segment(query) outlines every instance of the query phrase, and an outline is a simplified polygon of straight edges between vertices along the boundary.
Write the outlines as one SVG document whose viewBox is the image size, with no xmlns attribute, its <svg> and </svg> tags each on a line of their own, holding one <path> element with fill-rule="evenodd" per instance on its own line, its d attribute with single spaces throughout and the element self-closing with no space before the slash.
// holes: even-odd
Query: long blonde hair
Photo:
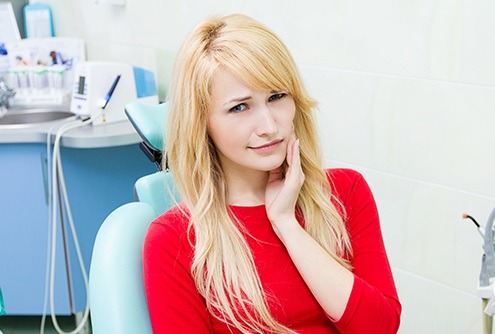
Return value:
<svg viewBox="0 0 495 334">
<path fill-rule="evenodd" d="M 234 14 L 223 17 L 213 17 L 200 24 L 185 41 L 176 59 L 170 95 L 169 121 L 165 141 L 170 169 L 183 200 L 188 210 L 190 231 L 194 231 L 195 240 L 192 274 L 199 292 L 205 298 L 207 307 L 214 316 L 243 332 L 256 333 L 284 333 L 293 331 L 276 321 L 270 313 L 267 300 L 272 297 L 265 294 L 254 264 L 252 254 L 240 230 L 243 226 L 229 210 L 226 200 L 226 185 L 215 147 L 208 134 L 207 117 L 209 111 L 211 80 L 216 70 L 221 66 L 229 70 L 251 87 L 290 92 L 297 107 L 294 122 L 296 135 L 300 140 L 301 162 L 305 180 L 299 195 L 297 206 L 304 218 L 306 231 L 321 244 L 332 257 L 347 267 L 351 249 L 348 235 L 343 221 L 338 211 L 329 199 L 332 195 L 324 170 L 313 112 L 316 102 L 306 93 L 291 55 L 281 40 L 263 25 L 245 15 Z"/>
</svg>

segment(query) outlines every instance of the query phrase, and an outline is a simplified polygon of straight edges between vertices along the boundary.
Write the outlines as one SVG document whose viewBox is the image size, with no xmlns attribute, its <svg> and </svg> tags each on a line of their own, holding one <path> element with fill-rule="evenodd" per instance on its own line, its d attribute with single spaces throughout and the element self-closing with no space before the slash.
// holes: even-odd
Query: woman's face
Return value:
<svg viewBox="0 0 495 334">
<path fill-rule="evenodd" d="M 220 68 L 213 77 L 211 91 L 211 105 L 208 120 L 209 134 L 217 149 L 222 167 L 226 173 L 236 170 L 237 172 L 268 171 L 278 168 L 285 161 L 287 144 L 293 130 L 292 126 L 296 108 L 292 96 L 286 92 L 258 90 L 248 86 L 228 70 Z"/>
</svg>

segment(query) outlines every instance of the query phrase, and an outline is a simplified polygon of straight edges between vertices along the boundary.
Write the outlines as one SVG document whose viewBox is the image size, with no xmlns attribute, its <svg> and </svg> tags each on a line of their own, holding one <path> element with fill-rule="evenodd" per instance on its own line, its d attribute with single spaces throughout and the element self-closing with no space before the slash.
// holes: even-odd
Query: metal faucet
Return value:
<svg viewBox="0 0 495 334">
<path fill-rule="evenodd" d="M 15 96 L 16 92 L 12 88 L 8 87 L 4 77 L 0 75 L 0 117 L 4 115 L 6 113 L 9 106 L 9 99 Z"/>
</svg>

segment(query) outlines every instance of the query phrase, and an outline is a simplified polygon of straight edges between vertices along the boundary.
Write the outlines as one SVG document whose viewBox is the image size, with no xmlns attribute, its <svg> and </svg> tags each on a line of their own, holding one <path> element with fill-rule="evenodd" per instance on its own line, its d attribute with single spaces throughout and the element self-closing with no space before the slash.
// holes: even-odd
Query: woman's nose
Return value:
<svg viewBox="0 0 495 334">
<path fill-rule="evenodd" d="M 278 131 L 278 127 L 272 112 L 269 107 L 264 107 L 259 109 L 257 120 L 256 129 L 256 135 L 261 136 L 273 135 Z"/>
</svg>

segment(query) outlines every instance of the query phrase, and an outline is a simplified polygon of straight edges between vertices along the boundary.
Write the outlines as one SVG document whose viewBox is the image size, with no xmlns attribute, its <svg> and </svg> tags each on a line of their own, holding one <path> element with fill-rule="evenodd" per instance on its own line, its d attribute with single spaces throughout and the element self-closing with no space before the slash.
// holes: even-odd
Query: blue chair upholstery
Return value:
<svg viewBox="0 0 495 334">
<path fill-rule="evenodd" d="M 167 115 L 168 103 L 164 103 L 156 105 L 145 105 L 139 102 L 135 102 L 125 105 L 125 112 L 128 118 L 142 138 L 148 145 L 159 151 L 163 150 L 163 130 L 167 121 Z"/>
<path fill-rule="evenodd" d="M 176 203 L 172 195 L 176 193 L 170 173 L 161 171 L 144 177 L 136 181 L 134 191 L 137 202 L 129 203 L 118 208 L 109 215 L 102 224 L 97 234 L 93 250 L 90 269 L 89 282 L 90 307 L 93 333 L 97 334 L 120 333 L 118 334 L 136 333 L 143 334 L 152 333 L 143 283 L 142 268 L 142 249 L 145 234 L 152 220 Z M 145 142 L 157 149 L 162 150 L 162 142 L 165 116 L 159 113 L 166 114 L 166 105 L 152 106 L 135 103 L 126 106 L 126 112 Z M 128 109 L 132 110 L 129 115 Z"/>
<path fill-rule="evenodd" d="M 176 204 L 176 202 L 179 198 L 178 192 L 175 187 L 171 174 L 167 172 L 160 171 L 153 174 L 142 177 L 136 181 L 134 188 L 135 197 L 137 201 L 148 203 L 154 210 L 156 212 L 157 216 Z"/>
<path fill-rule="evenodd" d="M 94 245 L 89 278 L 91 319 L 93 333 L 97 334 L 112 333 L 152 333 L 143 285 L 142 268 L 142 249 L 144 236 L 150 223 L 156 216 L 152 207 L 146 203 L 134 202 L 120 207 L 111 213 L 100 227 Z"/>
</svg>

